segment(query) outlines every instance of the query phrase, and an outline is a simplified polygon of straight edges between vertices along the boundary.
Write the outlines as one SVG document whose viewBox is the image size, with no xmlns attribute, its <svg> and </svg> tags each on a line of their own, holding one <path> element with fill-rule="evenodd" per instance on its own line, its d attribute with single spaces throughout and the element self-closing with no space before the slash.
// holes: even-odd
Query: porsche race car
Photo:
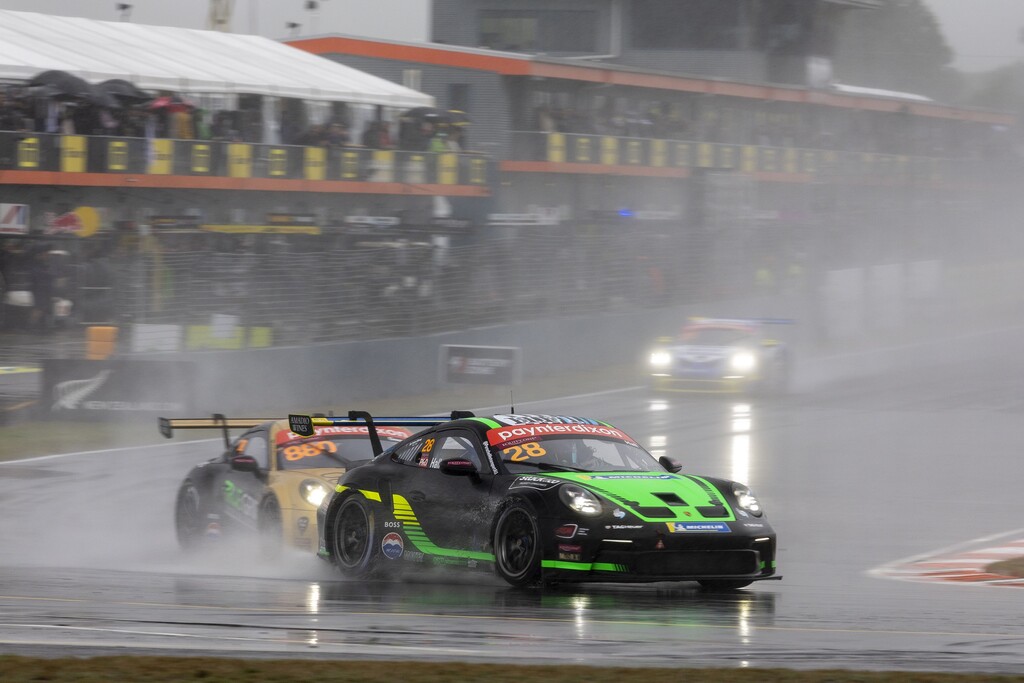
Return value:
<svg viewBox="0 0 1024 683">
<path fill-rule="evenodd" d="M 159 419 L 160 432 L 169 438 L 179 429 L 217 429 L 224 434 L 224 449 L 221 454 L 192 468 L 178 488 L 175 505 L 175 527 L 179 544 L 187 550 L 220 538 L 224 534 L 256 531 L 264 554 L 273 555 L 284 546 L 313 551 L 316 534 L 316 511 L 321 501 L 335 486 L 340 476 L 354 467 L 368 462 L 384 443 L 391 445 L 411 435 L 411 431 L 401 427 L 380 428 L 371 435 L 366 425 L 319 426 L 312 437 L 303 438 L 291 432 L 286 419 L 231 419 L 215 415 L 207 419 Z M 243 429 L 242 434 L 232 441 L 228 429 Z"/>
<path fill-rule="evenodd" d="M 791 371 L 790 351 L 783 342 L 769 335 L 767 331 L 770 326 L 793 323 L 787 319 L 747 319 L 691 318 L 677 337 L 662 338 L 648 351 L 645 370 L 650 388 L 656 391 L 681 391 L 715 393 L 747 393 L 780 394 L 788 391 Z"/>
<path fill-rule="evenodd" d="M 513 414 L 477 417 L 469 413 L 458 413 L 383 451 L 371 463 L 348 471 L 317 511 L 318 554 L 348 576 L 359 577 L 437 566 L 491 569 L 511 585 L 592 581 L 619 582 L 696 581 L 708 589 L 737 589 L 759 580 L 776 578 L 776 535 L 755 495 L 742 483 L 681 472 L 681 465 L 667 456 L 657 459 L 626 434 L 608 423 L 581 417 Z M 362 419 L 371 431 L 399 423 L 362 414 L 362 418 L 290 416 L 292 432 L 300 435 Z"/>
</svg>

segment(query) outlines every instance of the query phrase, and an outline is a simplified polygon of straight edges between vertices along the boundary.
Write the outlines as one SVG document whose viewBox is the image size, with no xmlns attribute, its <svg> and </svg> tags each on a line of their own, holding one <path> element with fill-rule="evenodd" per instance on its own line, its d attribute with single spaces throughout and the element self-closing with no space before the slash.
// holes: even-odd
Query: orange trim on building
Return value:
<svg viewBox="0 0 1024 683">
<path fill-rule="evenodd" d="M 530 75 L 529 61 L 496 55 L 483 55 L 417 45 L 399 44 L 336 36 L 330 37 L 303 39 L 287 42 L 288 45 L 317 55 L 348 54 L 410 62 L 464 68 L 497 73 L 505 75 Z"/>
<path fill-rule="evenodd" d="M 541 161 L 501 161 L 499 167 L 502 172 L 549 173 L 627 176 L 645 177 L 686 178 L 692 176 L 691 169 L 687 168 L 657 167 L 648 167 L 624 165 L 613 165 L 578 163 L 565 163 Z"/>
<path fill-rule="evenodd" d="M 489 189 L 485 186 L 452 185 L 322 180 L 248 178 L 97 173 L 66 173 L 54 171 L 25 171 L 7 170 L 0 172 L 0 185 L 52 185 L 59 186 L 179 189 L 253 191 L 409 195 L 431 195 L 473 197 L 489 196 Z"/>
</svg>

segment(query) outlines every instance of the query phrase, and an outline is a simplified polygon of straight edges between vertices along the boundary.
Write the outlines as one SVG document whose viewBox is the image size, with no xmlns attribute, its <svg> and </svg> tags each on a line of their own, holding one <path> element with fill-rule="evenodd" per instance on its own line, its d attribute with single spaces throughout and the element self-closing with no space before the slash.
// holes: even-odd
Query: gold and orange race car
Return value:
<svg viewBox="0 0 1024 683">
<path fill-rule="evenodd" d="M 370 461 L 376 452 L 411 435 L 411 431 L 402 427 L 380 427 L 373 436 L 365 424 L 318 426 L 313 438 L 303 438 L 290 431 L 287 419 L 238 419 L 215 415 L 210 418 L 194 419 L 159 418 L 160 432 L 169 439 L 177 429 L 217 429 L 224 434 L 224 450 L 219 455 L 192 468 L 178 489 L 175 506 L 175 524 L 178 541 L 182 548 L 189 550 L 217 541 L 224 535 L 244 534 L 257 539 L 264 555 L 273 556 L 286 547 L 312 551 L 316 550 L 316 511 L 323 498 L 334 489 L 340 476 L 353 468 Z M 232 440 L 230 429 L 243 429 L 242 434 Z"/>
</svg>

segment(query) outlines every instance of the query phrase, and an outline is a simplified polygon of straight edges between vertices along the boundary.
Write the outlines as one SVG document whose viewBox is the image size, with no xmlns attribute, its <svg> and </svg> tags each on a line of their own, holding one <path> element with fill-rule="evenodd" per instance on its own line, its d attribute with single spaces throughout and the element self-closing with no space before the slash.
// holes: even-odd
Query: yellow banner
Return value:
<svg viewBox="0 0 1024 683">
<path fill-rule="evenodd" d="M 746 173 L 755 173 L 758 169 L 758 148 L 751 145 L 747 145 L 742 148 L 741 157 L 741 170 Z"/>
<path fill-rule="evenodd" d="M 154 175 L 168 175 L 172 173 L 173 167 L 173 141 L 166 139 L 152 139 L 150 142 L 150 155 L 147 173 Z"/>
<path fill-rule="evenodd" d="M 341 165 L 341 177 L 344 179 L 358 179 L 360 176 L 360 156 L 358 152 L 348 151 L 342 152 Z"/>
<path fill-rule="evenodd" d="M 619 163 L 619 142 L 617 138 L 609 137 L 601 137 L 601 163 L 604 165 L 615 165 Z"/>
<path fill-rule="evenodd" d="M 191 151 L 191 172 L 197 174 L 206 174 L 211 172 L 211 149 L 209 145 L 205 144 L 193 144 Z"/>
<path fill-rule="evenodd" d="M 107 161 L 107 171 L 125 171 L 128 167 L 128 142 L 121 140 L 108 140 Z"/>
<path fill-rule="evenodd" d="M 655 167 L 664 167 L 667 163 L 667 143 L 663 140 L 651 140 L 650 143 L 651 148 L 650 152 L 651 156 L 651 165 Z"/>
<path fill-rule="evenodd" d="M 17 166 L 20 168 L 38 168 L 40 164 L 40 147 L 39 138 L 35 137 L 29 137 L 20 141 L 17 148 Z"/>
<path fill-rule="evenodd" d="M 674 157 L 675 165 L 679 167 L 689 167 L 692 163 L 691 156 L 692 152 L 692 148 L 690 143 L 679 142 L 675 144 Z"/>
<path fill-rule="evenodd" d="M 643 144 L 641 140 L 636 140 L 632 139 L 627 141 L 626 156 L 627 165 L 639 165 L 643 163 Z"/>
<path fill-rule="evenodd" d="M 438 183 L 444 185 L 454 185 L 458 184 L 458 156 L 453 153 L 441 153 L 438 158 Z"/>
<path fill-rule="evenodd" d="M 279 177 L 286 176 L 288 172 L 288 150 L 284 148 L 270 148 L 268 155 L 268 175 L 272 177 Z"/>
<path fill-rule="evenodd" d="M 714 146 L 710 143 L 699 143 L 697 149 L 697 166 L 700 168 L 710 168 L 714 166 Z"/>
<path fill-rule="evenodd" d="M 561 163 L 565 162 L 565 157 L 566 143 L 564 134 L 560 133 L 547 133 L 547 161 L 555 163 Z"/>
<path fill-rule="evenodd" d="M 61 171 L 69 173 L 78 173 L 85 172 L 86 168 L 86 162 L 87 142 L 84 136 L 71 135 L 61 136 Z"/>
<path fill-rule="evenodd" d="M 575 146 L 575 161 L 579 163 L 592 163 L 594 158 L 593 155 L 593 143 L 591 138 L 587 137 L 581 137 L 576 139 Z"/>
<path fill-rule="evenodd" d="M 373 173 L 371 180 L 378 182 L 394 182 L 395 174 L 394 152 L 385 150 L 375 150 L 373 153 Z"/>
<path fill-rule="evenodd" d="M 470 160 L 469 183 L 476 185 L 487 185 L 487 164 L 486 159 L 478 158 L 473 158 Z"/>
<path fill-rule="evenodd" d="M 250 145 L 241 143 L 232 143 L 228 145 L 228 160 L 229 176 L 233 178 L 252 178 L 252 149 Z"/>
<path fill-rule="evenodd" d="M 324 180 L 326 176 L 326 150 L 321 147 L 308 147 L 304 149 L 304 177 L 308 180 Z"/>
</svg>

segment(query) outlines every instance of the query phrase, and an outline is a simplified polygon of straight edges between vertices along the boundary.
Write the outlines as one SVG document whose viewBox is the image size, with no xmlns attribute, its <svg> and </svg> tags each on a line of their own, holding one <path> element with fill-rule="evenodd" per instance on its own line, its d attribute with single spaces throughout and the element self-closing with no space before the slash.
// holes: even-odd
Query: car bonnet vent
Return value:
<svg viewBox="0 0 1024 683">
<path fill-rule="evenodd" d="M 709 506 L 698 506 L 696 509 L 704 518 L 722 518 L 730 516 L 728 510 L 724 505 L 711 505 Z"/>
<path fill-rule="evenodd" d="M 635 508 L 638 513 L 643 516 L 654 519 L 662 518 L 667 519 L 675 519 L 676 515 L 673 511 L 666 507 L 654 506 L 640 506 Z"/>
<path fill-rule="evenodd" d="M 670 506 L 685 506 L 688 504 L 676 494 L 670 492 L 668 493 L 653 493 L 654 496 Z"/>
</svg>

